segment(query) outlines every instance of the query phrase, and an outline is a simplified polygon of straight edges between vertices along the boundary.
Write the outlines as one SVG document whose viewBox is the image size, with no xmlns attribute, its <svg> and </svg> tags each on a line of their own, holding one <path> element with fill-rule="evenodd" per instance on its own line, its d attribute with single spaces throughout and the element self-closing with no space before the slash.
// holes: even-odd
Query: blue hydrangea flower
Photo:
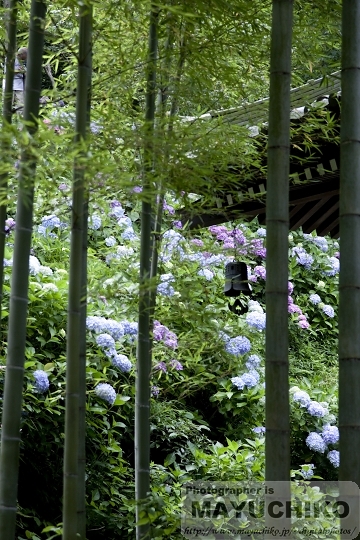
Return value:
<svg viewBox="0 0 360 540">
<path fill-rule="evenodd" d="M 230 336 L 224 332 L 223 331 L 219 331 L 218 336 L 222 341 L 227 342 L 231 340 Z"/>
<path fill-rule="evenodd" d="M 109 237 L 105 239 L 105 242 L 106 246 L 111 247 L 115 246 L 117 242 L 116 241 L 115 237 L 113 236 L 109 236 Z"/>
<path fill-rule="evenodd" d="M 121 323 L 124 329 L 124 334 L 131 335 L 136 335 L 138 332 L 138 324 L 137 322 L 121 321 Z"/>
<path fill-rule="evenodd" d="M 170 282 L 162 282 L 164 283 L 160 283 L 157 287 L 157 293 L 163 296 L 167 296 L 170 297 L 174 295 L 175 294 L 175 290 L 174 289 L 169 283 Z"/>
<path fill-rule="evenodd" d="M 115 347 L 115 342 L 112 336 L 108 334 L 102 333 L 104 334 L 99 334 L 96 338 L 96 342 L 100 347 L 109 348 L 111 349 Z"/>
<path fill-rule="evenodd" d="M 246 387 L 251 388 L 257 385 L 259 381 L 260 376 L 259 375 L 255 370 L 252 370 L 252 371 L 248 373 L 244 373 L 242 376 L 242 379 Z"/>
<path fill-rule="evenodd" d="M 261 360 L 259 356 L 255 355 L 251 355 L 248 359 L 245 364 L 246 366 L 249 370 L 255 369 L 259 367 L 261 363 Z"/>
<path fill-rule="evenodd" d="M 320 418 L 324 417 L 326 415 L 327 411 L 321 404 L 315 401 L 311 401 L 307 408 L 309 414 L 315 417 Z"/>
<path fill-rule="evenodd" d="M 116 392 L 114 388 L 109 384 L 105 383 L 99 383 L 95 388 L 95 394 L 100 398 L 106 401 L 111 405 L 115 402 L 116 396 Z"/>
<path fill-rule="evenodd" d="M 322 437 L 324 441 L 327 445 L 330 444 L 336 444 L 339 440 L 339 430 L 337 426 L 332 426 L 328 424 L 324 426 L 322 433 Z"/>
<path fill-rule="evenodd" d="M 86 323 L 87 329 L 92 331 L 99 332 L 103 329 L 103 324 L 105 320 L 103 317 L 95 316 L 88 316 L 86 320 Z"/>
<path fill-rule="evenodd" d="M 257 235 L 261 237 L 266 237 L 266 229 L 264 228 L 259 228 L 256 232 Z"/>
<path fill-rule="evenodd" d="M 30 274 L 35 275 L 36 275 L 40 272 L 40 268 L 41 266 L 39 261 L 37 258 L 37 257 L 30 255 L 29 260 L 29 266 Z"/>
<path fill-rule="evenodd" d="M 328 243 L 326 239 L 327 238 L 317 236 L 312 238 L 313 243 L 317 245 L 321 250 L 321 251 L 326 252 L 328 251 Z"/>
<path fill-rule="evenodd" d="M 338 468 L 340 463 L 340 455 L 339 451 L 335 450 L 331 450 L 327 455 L 327 457 L 331 463 L 334 467 Z"/>
<path fill-rule="evenodd" d="M 252 429 L 252 431 L 253 433 L 261 435 L 265 433 L 266 432 L 266 428 L 262 426 L 259 426 Z"/>
<path fill-rule="evenodd" d="M 42 219 L 41 226 L 45 228 L 46 229 L 52 229 L 55 227 L 59 227 L 60 225 L 60 220 L 57 216 L 53 215 L 49 215 L 51 216 L 46 216 Z"/>
<path fill-rule="evenodd" d="M 307 392 L 300 390 L 293 394 L 293 400 L 298 403 L 303 407 L 307 407 L 310 405 L 311 401 L 311 399 Z"/>
<path fill-rule="evenodd" d="M 293 248 L 293 256 L 295 253 L 297 263 L 307 269 L 310 269 L 312 265 L 314 260 L 312 256 L 306 252 L 303 248 Z"/>
<path fill-rule="evenodd" d="M 117 223 L 118 225 L 119 226 L 126 229 L 129 228 L 133 229 L 131 219 L 127 216 L 121 216 Z"/>
<path fill-rule="evenodd" d="M 264 313 L 260 313 L 256 311 L 252 311 L 247 314 L 246 319 L 247 324 L 252 327 L 255 328 L 260 331 L 265 329 L 266 325 L 266 316 Z"/>
<path fill-rule="evenodd" d="M 236 355 L 236 356 L 243 355 L 249 352 L 251 348 L 251 345 L 249 339 L 243 336 L 238 336 L 234 338 L 232 338 L 226 343 L 225 348 L 226 352 Z"/>
<path fill-rule="evenodd" d="M 102 222 L 100 216 L 95 215 L 88 218 L 88 225 L 89 229 L 96 230 L 100 229 Z"/>
<path fill-rule="evenodd" d="M 231 377 L 231 381 L 234 386 L 236 386 L 238 390 L 243 390 L 245 383 L 242 377 L 237 376 L 232 378 Z"/>
<path fill-rule="evenodd" d="M 335 313 L 334 314 L 334 309 L 329 305 L 323 305 L 322 308 L 322 310 L 328 317 L 333 318 Z"/>
<path fill-rule="evenodd" d="M 46 372 L 42 370 L 36 370 L 33 374 L 33 375 L 35 379 L 35 391 L 39 393 L 46 393 L 49 388 L 49 381 L 48 376 Z"/>
<path fill-rule="evenodd" d="M 203 268 L 198 271 L 198 275 L 201 276 L 205 277 L 208 281 L 212 280 L 214 276 L 214 273 L 210 270 L 206 268 Z"/>
<path fill-rule="evenodd" d="M 118 322 L 111 319 L 106 320 L 105 318 L 105 322 L 103 324 L 103 329 L 107 331 L 115 340 L 119 340 L 124 334 L 124 329 L 121 323 Z"/>
<path fill-rule="evenodd" d="M 302 475 L 305 480 L 310 480 L 314 475 L 314 468 L 315 468 L 313 464 L 305 464 L 307 465 L 303 465 L 300 471 Z M 305 467 L 307 468 L 304 468 Z"/>
<path fill-rule="evenodd" d="M 325 270 L 323 273 L 327 276 L 333 276 L 339 273 L 340 267 L 340 261 L 335 257 L 330 257 L 327 262 L 328 266 L 330 267 L 329 270 Z"/>
<path fill-rule="evenodd" d="M 252 311 L 256 312 L 263 313 L 263 309 L 259 302 L 258 301 L 250 300 L 248 303 L 248 309 L 251 313 Z"/>
<path fill-rule="evenodd" d="M 319 295 L 317 294 L 311 294 L 309 298 L 311 303 L 315 305 L 319 304 L 321 301 L 321 299 Z"/>
<path fill-rule="evenodd" d="M 131 362 L 126 355 L 120 354 L 116 354 L 112 357 L 111 361 L 113 366 L 120 369 L 123 372 L 128 372 L 130 371 L 132 367 L 132 363 Z"/>
<path fill-rule="evenodd" d="M 128 227 L 122 232 L 121 236 L 123 240 L 127 240 L 129 241 L 133 240 L 137 238 L 137 236 L 135 232 L 132 227 Z"/>
<path fill-rule="evenodd" d="M 306 439 L 306 443 L 309 448 L 314 451 L 321 452 L 319 453 L 324 453 L 326 449 L 326 445 L 321 435 L 315 432 L 311 432 Z"/>
</svg>

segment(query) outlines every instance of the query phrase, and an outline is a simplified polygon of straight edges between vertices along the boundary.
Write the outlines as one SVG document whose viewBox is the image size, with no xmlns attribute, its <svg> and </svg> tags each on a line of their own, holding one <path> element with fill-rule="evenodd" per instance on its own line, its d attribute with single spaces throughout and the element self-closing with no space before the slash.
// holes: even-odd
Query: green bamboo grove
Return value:
<svg viewBox="0 0 360 540">
<path fill-rule="evenodd" d="M 15 235 L 11 288 L 6 370 L 3 405 L 0 465 L 0 536 L 2 540 L 14 540 L 17 508 L 17 493 L 20 439 L 20 421 L 21 417 L 26 335 L 30 251 L 32 231 L 34 191 L 36 164 L 36 153 L 34 148 L 41 90 L 42 59 L 44 39 L 44 23 L 47 5 L 43 1 L 33 0 L 31 4 L 28 55 L 28 67 L 25 91 L 24 119 L 27 123 L 27 129 L 34 142 L 23 149 L 21 156 L 17 205 L 17 221 Z"/>
</svg>

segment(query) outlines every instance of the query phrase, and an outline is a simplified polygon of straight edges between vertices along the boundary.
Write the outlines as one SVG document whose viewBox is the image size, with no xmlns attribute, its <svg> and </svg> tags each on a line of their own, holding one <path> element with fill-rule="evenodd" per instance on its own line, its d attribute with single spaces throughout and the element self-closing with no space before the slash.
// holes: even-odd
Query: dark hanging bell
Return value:
<svg viewBox="0 0 360 540">
<path fill-rule="evenodd" d="M 238 297 L 241 293 L 249 295 L 251 294 L 251 290 L 248 281 L 247 268 L 246 263 L 240 262 L 228 262 L 225 268 L 225 283 L 224 292 L 225 296 L 234 297 Z"/>
</svg>

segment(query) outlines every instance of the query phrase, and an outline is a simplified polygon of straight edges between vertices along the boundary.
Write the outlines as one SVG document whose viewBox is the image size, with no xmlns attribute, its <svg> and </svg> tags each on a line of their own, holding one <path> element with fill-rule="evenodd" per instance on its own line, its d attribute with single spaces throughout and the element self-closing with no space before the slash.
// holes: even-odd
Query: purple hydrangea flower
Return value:
<svg viewBox="0 0 360 540">
<path fill-rule="evenodd" d="M 178 371 L 183 370 L 183 366 L 180 362 L 175 359 L 172 359 L 170 362 L 170 366 L 176 370 Z"/>
<path fill-rule="evenodd" d="M 178 229 L 182 229 L 183 226 L 181 221 L 177 220 L 178 221 L 175 221 L 172 223 L 174 227 Z"/>
<path fill-rule="evenodd" d="M 160 388 L 157 386 L 152 386 L 151 389 L 151 395 L 155 397 L 157 397 L 158 396 L 160 392 Z"/>
<path fill-rule="evenodd" d="M 335 468 L 338 468 L 340 463 L 340 453 L 336 450 L 331 450 L 327 455 L 327 457 L 331 463 Z"/>
<path fill-rule="evenodd" d="M 204 245 L 202 240 L 198 239 L 197 240 L 196 238 L 191 240 L 191 243 L 197 246 L 198 247 L 203 247 L 203 245 Z"/>
<path fill-rule="evenodd" d="M 249 339 L 243 336 L 238 336 L 234 338 L 232 338 L 226 343 L 225 348 L 226 352 L 236 355 L 236 356 L 243 355 L 249 352 L 251 348 L 251 345 Z"/>
<path fill-rule="evenodd" d="M 15 228 L 16 224 L 15 220 L 12 218 L 7 218 L 5 222 L 5 232 L 8 233 L 9 233 Z"/>
<path fill-rule="evenodd" d="M 142 191 L 142 187 L 140 186 L 136 186 L 131 190 L 135 193 L 141 193 Z"/>
<path fill-rule="evenodd" d="M 109 384 L 105 383 L 99 383 L 95 388 L 95 394 L 100 398 L 106 401 L 111 405 L 115 402 L 116 396 L 116 392 L 114 388 Z"/>
<path fill-rule="evenodd" d="M 169 347 L 173 349 L 174 349 L 178 346 L 177 337 L 174 332 L 170 331 L 167 331 L 164 337 L 164 344 Z"/>
<path fill-rule="evenodd" d="M 266 269 L 262 266 L 256 266 L 254 269 L 254 274 L 262 279 L 266 280 Z"/>
<path fill-rule="evenodd" d="M 321 435 L 315 432 L 311 432 L 306 439 L 306 443 L 309 448 L 314 451 L 321 452 L 319 453 L 324 453 L 326 449 L 326 445 Z"/>
<path fill-rule="evenodd" d="M 33 375 L 35 379 L 35 391 L 39 393 L 44 393 L 48 391 L 49 387 L 49 381 L 48 376 L 46 372 L 42 370 L 36 370 L 33 374 Z"/>
<path fill-rule="evenodd" d="M 61 183 L 58 187 L 59 190 L 62 191 L 67 191 L 69 189 L 66 183 Z"/>
<path fill-rule="evenodd" d="M 320 418 L 324 417 L 327 413 L 326 409 L 316 401 L 311 401 L 307 408 L 309 414 L 315 417 Z"/>
<path fill-rule="evenodd" d="M 157 370 L 161 371 L 165 373 L 167 372 L 167 368 L 166 363 L 162 361 L 162 362 L 157 363 L 154 367 L 155 370 Z"/>
<path fill-rule="evenodd" d="M 327 445 L 330 444 L 336 444 L 339 440 L 339 430 L 337 426 L 332 426 L 328 424 L 324 426 L 322 433 L 322 437 L 324 441 Z"/>
<path fill-rule="evenodd" d="M 294 285 L 290 282 L 288 282 L 288 291 L 289 295 L 291 295 L 294 289 Z"/>
<path fill-rule="evenodd" d="M 305 319 L 301 319 L 299 318 L 298 322 L 298 326 L 302 329 L 308 329 L 310 326 L 309 322 Z"/>
</svg>

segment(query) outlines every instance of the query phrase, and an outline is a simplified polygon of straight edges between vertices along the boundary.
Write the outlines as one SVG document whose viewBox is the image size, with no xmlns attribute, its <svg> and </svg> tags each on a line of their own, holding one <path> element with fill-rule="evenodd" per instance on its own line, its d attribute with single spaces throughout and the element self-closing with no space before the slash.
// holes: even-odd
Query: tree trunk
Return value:
<svg viewBox="0 0 360 540">
<path fill-rule="evenodd" d="M 80 360 L 80 354 L 84 352 L 83 334 L 87 331 L 84 327 L 84 309 L 83 300 L 84 274 L 83 269 L 84 259 L 83 255 L 84 241 L 84 206 L 86 202 L 85 191 L 85 170 L 86 152 L 84 148 L 84 144 L 88 122 L 88 96 L 90 76 L 91 48 L 91 8 L 83 4 L 80 8 L 79 53 L 77 86 L 75 134 L 74 143 L 79 148 L 74 164 L 72 216 L 70 256 L 69 291 L 67 329 L 67 362 L 66 385 L 65 436 L 64 461 L 63 516 L 63 540 L 77 540 L 78 522 L 83 524 L 83 517 L 78 517 L 82 512 L 78 513 L 78 504 L 80 496 L 80 482 L 84 482 L 84 469 L 80 480 L 78 468 L 79 454 L 79 434 L 85 437 L 83 421 L 79 425 L 80 413 L 79 407 L 84 413 L 84 394 L 86 390 L 84 374 L 80 369 L 80 362 L 84 371 L 84 359 Z M 80 379 L 83 385 L 80 389 Z M 82 443 L 81 450 L 85 449 Z M 81 539 L 86 539 L 84 534 Z"/>
<path fill-rule="evenodd" d="M 267 313 L 266 336 L 266 482 L 285 481 L 283 493 L 285 499 L 289 497 L 290 489 L 290 440 L 289 407 L 288 354 L 288 284 L 289 172 L 290 130 L 290 94 L 292 22 L 293 0 L 273 0 L 271 44 L 269 123 L 268 148 L 268 168 L 266 222 L 267 226 L 267 256 L 266 307 Z"/>
<path fill-rule="evenodd" d="M 150 302 L 151 240 L 151 224 L 152 172 L 154 156 L 153 142 L 156 94 L 157 27 L 158 12 L 153 6 L 150 16 L 148 64 L 147 62 L 147 83 L 146 96 L 144 160 L 141 225 L 140 266 L 139 301 L 139 319 L 137 358 L 136 393 L 135 414 L 135 486 L 137 505 L 136 517 L 138 522 L 143 518 L 141 504 L 147 499 L 150 488 L 150 389 L 151 355 Z M 136 536 L 137 540 L 149 538 L 149 523 L 144 523 L 136 526 Z"/>
<path fill-rule="evenodd" d="M 39 101 L 41 90 L 42 64 L 46 5 L 42 0 L 31 0 L 28 58 L 28 66 L 25 91 L 24 119 L 27 123 L 27 129 L 30 134 L 29 145 L 22 151 L 19 175 L 19 182 L 11 289 L 8 338 L 8 349 L 5 380 L 2 423 L 0 466 L 0 540 L 14 540 L 17 505 L 17 492 L 20 439 L 20 423 L 21 415 L 26 335 L 29 270 L 29 260 L 31 243 L 33 212 L 34 185 L 36 166 L 36 153 L 34 149 L 34 139 L 38 126 Z"/>
</svg>

